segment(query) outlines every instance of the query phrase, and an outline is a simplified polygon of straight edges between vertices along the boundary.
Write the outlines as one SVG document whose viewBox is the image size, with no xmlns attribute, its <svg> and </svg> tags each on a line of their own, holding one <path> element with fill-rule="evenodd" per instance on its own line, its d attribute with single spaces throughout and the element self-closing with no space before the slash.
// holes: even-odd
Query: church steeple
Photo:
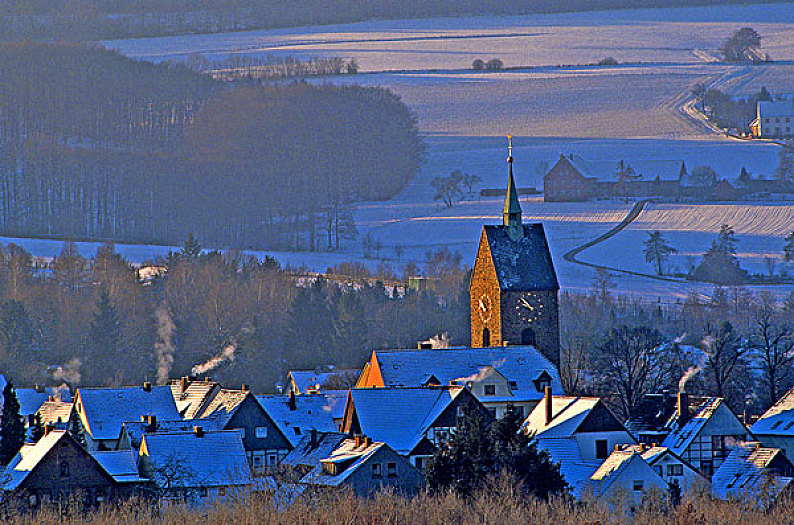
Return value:
<svg viewBox="0 0 794 525">
<path fill-rule="evenodd" d="M 522 212 L 519 201 L 513 173 L 512 137 L 508 135 L 509 153 L 507 160 L 509 167 L 509 176 L 508 185 L 505 202 L 503 210 L 503 223 L 511 240 L 516 241 L 520 240 L 524 234 L 522 219 Z"/>
</svg>

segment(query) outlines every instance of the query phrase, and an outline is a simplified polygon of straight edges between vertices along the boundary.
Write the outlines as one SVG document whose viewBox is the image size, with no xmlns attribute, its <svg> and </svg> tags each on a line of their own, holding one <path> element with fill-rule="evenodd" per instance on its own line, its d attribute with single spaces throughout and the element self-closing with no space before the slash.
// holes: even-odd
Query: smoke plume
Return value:
<svg viewBox="0 0 794 525">
<path fill-rule="evenodd" d="M 69 388 L 66 383 L 62 383 L 58 386 L 53 388 L 53 399 L 56 401 L 62 401 L 63 397 L 61 392 L 69 392 Z"/>
<path fill-rule="evenodd" d="M 157 385 L 165 385 L 169 380 L 171 368 L 174 360 L 174 355 L 175 349 L 173 343 L 173 338 L 175 331 L 175 326 L 172 320 L 170 313 L 165 305 L 161 305 L 156 309 L 155 314 L 157 325 L 157 339 L 155 343 L 155 353 L 157 361 Z"/>
<path fill-rule="evenodd" d="M 236 348 L 235 343 L 231 343 L 224 348 L 217 356 L 213 357 L 204 363 L 197 365 L 192 368 L 192 374 L 203 374 L 216 368 L 224 362 L 227 361 L 234 361 Z"/>
<path fill-rule="evenodd" d="M 465 377 L 457 378 L 452 381 L 457 383 L 478 382 L 484 379 L 490 375 L 491 371 L 502 365 L 505 361 L 505 359 L 500 359 L 492 364 L 487 366 L 480 367 L 478 373 Z"/>
<path fill-rule="evenodd" d="M 53 376 L 56 381 L 60 381 L 74 385 L 79 383 L 81 379 L 81 375 L 80 370 L 82 363 L 81 359 L 77 358 L 73 358 L 67 362 L 65 366 L 59 366 L 54 372 Z"/>
<path fill-rule="evenodd" d="M 687 382 L 703 370 L 708 356 L 704 351 L 704 354 L 697 365 L 689 367 L 679 381 L 679 392 L 684 392 L 685 387 Z M 709 335 L 707 335 L 702 342 L 704 348 L 709 348 L 713 343 L 713 338 Z"/>
<path fill-rule="evenodd" d="M 422 343 L 429 343 L 432 349 L 446 349 L 450 348 L 451 344 L 451 340 L 448 333 L 444 332 L 445 333 L 435 335 L 428 340 Z"/>
</svg>

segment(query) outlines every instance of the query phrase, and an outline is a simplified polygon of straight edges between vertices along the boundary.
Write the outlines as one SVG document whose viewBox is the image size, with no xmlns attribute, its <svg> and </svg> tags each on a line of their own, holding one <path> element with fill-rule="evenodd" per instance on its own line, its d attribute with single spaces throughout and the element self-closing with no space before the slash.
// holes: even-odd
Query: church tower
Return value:
<svg viewBox="0 0 794 525">
<path fill-rule="evenodd" d="M 559 286 L 542 224 L 524 224 L 513 171 L 512 141 L 508 136 L 509 143 L 507 192 L 503 209 L 502 225 L 487 225 L 483 227 L 470 286 L 471 343 L 473 347 L 516 345 L 533 346 L 559 367 L 559 315 L 558 296 Z"/>
</svg>

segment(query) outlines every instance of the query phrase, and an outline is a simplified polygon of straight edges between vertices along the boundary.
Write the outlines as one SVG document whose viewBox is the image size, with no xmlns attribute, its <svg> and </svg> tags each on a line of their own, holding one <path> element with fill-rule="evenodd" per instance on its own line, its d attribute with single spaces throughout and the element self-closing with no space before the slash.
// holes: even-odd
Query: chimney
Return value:
<svg viewBox="0 0 794 525">
<path fill-rule="evenodd" d="M 49 403 L 50 402 L 54 402 L 55 401 L 54 396 L 50 395 L 48 398 Z"/>
<path fill-rule="evenodd" d="M 364 446 L 366 447 L 370 447 L 372 444 L 372 438 L 368 436 L 364 436 Z"/>
<path fill-rule="evenodd" d="M 317 431 L 316 429 L 312 428 L 310 434 L 310 446 L 312 447 L 316 446 L 318 442 L 318 438 Z"/>
<path fill-rule="evenodd" d="M 250 389 L 249 385 L 244 383 L 241 386 L 241 390 L 244 391 L 249 391 Z"/>
<path fill-rule="evenodd" d="M 197 438 L 203 438 L 204 436 L 204 432 L 203 427 L 199 426 L 194 426 L 194 433 Z"/>
<path fill-rule="evenodd" d="M 291 412 L 296 410 L 296 399 L 294 391 L 290 391 L 288 401 L 288 406 Z"/>
<path fill-rule="evenodd" d="M 45 391 L 45 387 L 41 385 L 37 384 L 35 386 L 35 391 L 38 393 L 44 393 Z"/>
<path fill-rule="evenodd" d="M 687 393 L 680 391 L 678 394 L 677 408 L 678 420 L 678 424 L 679 428 L 683 427 L 690 418 L 689 409 L 689 398 Z"/>
<path fill-rule="evenodd" d="M 363 441 L 363 436 L 359 434 L 356 434 L 354 438 L 355 439 L 354 444 L 356 449 L 357 448 L 361 446 Z"/>
<path fill-rule="evenodd" d="M 185 393 L 188 387 L 189 383 L 189 379 L 187 376 L 183 376 L 180 381 L 180 391 L 183 395 Z"/>
<path fill-rule="evenodd" d="M 545 395 L 543 401 L 545 408 L 545 424 L 548 425 L 552 422 L 552 394 L 550 386 L 545 386 Z"/>
<path fill-rule="evenodd" d="M 148 426 L 148 432 L 156 432 L 157 428 L 157 419 L 155 415 L 150 415 L 147 422 Z"/>
<path fill-rule="evenodd" d="M 44 430 L 44 436 L 48 436 L 47 435 L 54 430 L 54 426 L 51 424 L 49 423 L 45 425 Z"/>
<path fill-rule="evenodd" d="M 143 390 L 146 392 L 151 392 L 152 388 L 152 384 L 148 381 L 143 383 Z"/>
</svg>

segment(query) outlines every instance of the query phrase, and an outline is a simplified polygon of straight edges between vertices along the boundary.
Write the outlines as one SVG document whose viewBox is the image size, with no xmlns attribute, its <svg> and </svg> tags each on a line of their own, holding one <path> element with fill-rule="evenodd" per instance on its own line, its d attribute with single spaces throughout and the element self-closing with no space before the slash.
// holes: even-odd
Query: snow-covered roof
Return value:
<svg viewBox="0 0 794 525">
<path fill-rule="evenodd" d="M 217 392 L 212 400 L 196 416 L 198 418 L 207 418 L 211 417 L 220 419 L 227 422 L 243 402 L 247 396 L 252 395 L 248 390 L 242 390 L 222 389 Z"/>
<path fill-rule="evenodd" d="M 4 491 L 12 491 L 18 488 L 39 463 L 47 454 L 61 439 L 65 439 L 67 432 L 63 430 L 54 430 L 47 435 L 42 437 L 37 443 L 26 443 L 22 447 L 11 461 L 6 468 L 2 478 L 2 486 Z"/>
<path fill-rule="evenodd" d="M 180 418 L 169 386 L 154 386 L 147 390 L 141 387 L 107 388 L 79 388 L 77 394 L 82 406 L 82 410 L 85 416 L 86 431 L 90 433 L 93 439 L 116 439 L 119 435 L 122 423 L 126 421 L 138 421 L 142 415 L 153 415 L 159 420 L 171 420 Z"/>
<path fill-rule="evenodd" d="M 348 392 L 347 390 L 329 390 L 321 392 L 326 398 L 328 407 L 330 407 L 330 412 L 333 419 L 341 419 L 344 415 L 344 413 Z"/>
<path fill-rule="evenodd" d="M 644 462 L 643 458 L 635 450 L 614 450 L 591 476 L 589 485 L 593 488 L 595 495 L 599 495 L 604 494 L 607 490 L 630 464 L 637 461 Z"/>
<path fill-rule="evenodd" d="M 356 444 L 356 439 L 346 439 L 328 456 L 322 459 L 300 480 L 300 484 L 332 486 L 339 486 L 363 465 L 381 448 L 388 445 L 381 442 L 373 442 Z M 323 463 L 336 463 L 339 467 L 339 472 L 335 475 L 326 473 L 323 468 Z"/>
<path fill-rule="evenodd" d="M 785 394 L 754 423 L 750 429 L 754 435 L 773 435 L 794 437 L 794 387 Z"/>
<path fill-rule="evenodd" d="M 538 223 L 523 223 L 524 235 L 520 240 L 515 241 L 510 238 L 505 225 L 491 225 L 483 227 L 489 246 L 500 287 L 504 291 L 557 291 L 559 287 L 550 252 L 542 224 Z"/>
<path fill-rule="evenodd" d="M 407 455 L 419 444 L 431 426 L 451 403 L 464 391 L 464 387 L 429 388 L 425 387 L 389 387 L 385 388 L 357 388 L 351 390 L 352 400 L 362 433 L 377 441 L 385 442 L 400 454 Z"/>
<path fill-rule="evenodd" d="M 240 434 L 236 431 L 209 431 L 200 436 L 195 432 L 161 433 L 145 434 L 142 441 L 140 455 L 149 457 L 152 467 L 155 481 L 162 481 L 157 469 L 176 464 L 185 473 L 173 480 L 177 485 L 186 487 L 248 485 L 253 481 Z"/>
<path fill-rule="evenodd" d="M 63 401 L 71 401 L 71 396 L 68 389 L 63 389 L 56 387 L 48 387 L 40 390 L 35 388 L 14 388 L 15 392 L 20 405 L 20 415 L 25 416 L 36 413 L 40 407 L 52 397 L 54 399 L 59 399 Z"/>
<path fill-rule="evenodd" d="M 708 422 L 723 402 L 723 398 L 713 397 L 707 399 L 699 406 L 682 427 L 678 426 L 678 413 L 676 412 L 670 421 L 666 426 L 672 430 L 660 445 L 668 448 L 678 455 L 682 455 L 703 428 Z"/>
<path fill-rule="evenodd" d="M 714 474 L 712 478 L 712 490 L 717 497 L 724 498 L 734 497 L 739 498 L 748 498 L 752 501 L 762 490 L 766 497 L 774 497 L 792 483 L 791 471 L 793 467 L 779 448 L 762 447 L 755 443 L 749 443 L 735 447 Z M 788 467 L 789 475 L 785 476 L 771 468 L 773 461 L 782 462 Z"/>
<path fill-rule="evenodd" d="M 148 431 L 149 424 L 142 421 L 125 421 L 123 424 L 123 432 L 125 432 L 130 442 L 132 449 L 138 449 L 144 435 L 159 432 L 165 433 L 188 432 L 192 432 L 196 426 L 200 427 L 206 431 L 214 431 L 223 430 L 224 422 L 217 418 L 205 418 L 201 419 L 157 420 L 155 432 Z"/>
<path fill-rule="evenodd" d="M 546 415 L 545 400 L 538 404 L 526 418 L 521 428 L 525 432 L 538 438 L 565 438 L 572 437 L 584 420 L 600 402 L 600 398 L 586 397 L 552 396 L 552 420 L 546 424 Z"/>
<path fill-rule="evenodd" d="M 146 480 L 139 475 L 137 463 L 137 456 L 133 450 L 121 450 L 117 451 L 98 451 L 90 453 L 99 463 L 107 473 L 111 475 L 116 482 L 121 483 L 136 483 Z"/>
<path fill-rule="evenodd" d="M 591 477 L 601 465 L 601 460 L 587 461 L 582 459 L 579 447 L 575 437 L 565 438 L 537 439 L 537 449 L 547 451 L 553 462 L 559 463 L 561 473 L 571 489 L 572 495 L 577 498 L 581 497 Z"/>
<path fill-rule="evenodd" d="M 53 401 L 47 401 L 40 407 L 36 413 L 39 415 L 42 425 L 62 423 L 62 425 L 69 422 L 74 406 L 73 402 Z"/>
<path fill-rule="evenodd" d="M 187 419 L 191 419 L 198 416 L 199 411 L 211 400 L 216 391 L 220 389 L 220 385 L 216 381 L 196 380 L 188 377 L 184 377 L 179 379 L 171 380 L 169 384 L 177 409 L 182 416 Z"/>
<path fill-rule="evenodd" d="M 431 376 L 435 376 L 444 386 L 454 381 L 477 375 L 487 367 L 492 367 L 512 383 L 511 390 L 517 400 L 536 400 L 543 397 L 543 392 L 538 389 L 535 382 L 544 371 L 551 377 L 551 386 L 553 394 L 564 394 L 559 374 L 555 365 L 533 346 L 508 346 L 504 347 L 435 349 L 427 350 L 379 350 L 374 352 L 375 358 L 379 364 L 384 386 L 405 386 L 414 387 L 424 385 Z"/>
<path fill-rule="evenodd" d="M 332 418 L 332 409 L 327 397 L 322 394 L 295 395 L 295 410 L 290 409 L 289 396 L 279 395 L 260 395 L 256 397 L 263 409 L 279 428 L 289 442 L 295 447 L 305 435 L 313 429 L 322 432 L 333 432 L 338 430 Z"/>
<path fill-rule="evenodd" d="M 315 466 L 323 458 L 330 456 L 337 447 L 347 438 L 346 434 L 338 432 L 317 432 L 313 439 L 311 434 L 304 435 L 300 441 L 295 447 L 279 464 L 293 467 L 300 466 Z"/>
<path fill-rule="evenodd" d="M 794 117 L 794 102 L 791 100 L 778 100 L 774 101 L 758 101 L 758 113 L 761 118 L 790 117 Z"/>
</svg>

